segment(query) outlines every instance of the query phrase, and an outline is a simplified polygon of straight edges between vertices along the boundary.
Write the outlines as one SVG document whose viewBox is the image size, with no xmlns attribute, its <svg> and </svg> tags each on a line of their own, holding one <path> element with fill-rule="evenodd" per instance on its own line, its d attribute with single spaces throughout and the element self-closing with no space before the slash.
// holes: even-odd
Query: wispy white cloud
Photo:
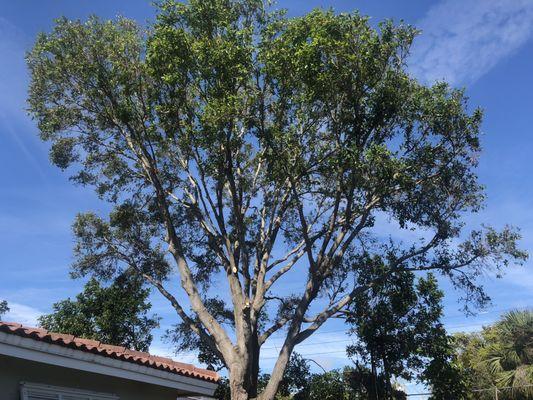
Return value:
<svg viewBox="0 0 533 400">
<path fill-rule="evenodd" d="M 27 159 L 38 172 L 41 178 L 45 180 L 45 174 L 42 163 L 46 158 L 35 131 L 34 125 L 25 113 L 28 79 L 28 74 L 25 62 L 25 52 L 28 46 L 28 39 L 20 29 L 4 18 L 0 17 L 0 54 L 2 54 L 2 63 L 0 63 L 0 135 L 6 136 L 2 140 L 11 141 L 23 157 Z"/>
<path fill-rule="evenodd" d="M 0 51 L 2 55 L 2 62 L 0 65 L 0 105 L 4 112 L 8 111 L 12 113 L 22 113 L 25 106 L 26 88 L 28 77 L 25 61 L 25 49 L 27 45 L 28 39 L 20 29 L 4 18 L 0 17 Z"/>
<path fill-rule="evenodd" d="M 531 296 L 528 301 L 533 301 L 533 274 L 531 270 L 531 265 L 524 267 L 518 266 L 514 266 L 508 269 L 504 278 L 507 282 L 525 289 L 531 290 Z"/>
<path fill-rule="evenodd" d="M 8 301 L 10 311 L 5 314 L 2 319 L 6 321 L 16 322 L 25 325 L 34 327 L 38 325 L 38 317 L 44 313 L 39 310 L 33 307 L 22 304 L 10 302 Z"/>
<path fill-rule="evenodd" d="M 474 82 L 486 73 L 501 60 L 510 55 L 521 46 L 526 43 L 533 33 L 533 0 L 444 0 L 431 8 L 426 15 L 416 26 L 422 30 L 422 35 L 416 40 L 410 64 L 412 72 L 426 83 L 444 79 L 453 85 L 461 85 Z"/>
</svg>

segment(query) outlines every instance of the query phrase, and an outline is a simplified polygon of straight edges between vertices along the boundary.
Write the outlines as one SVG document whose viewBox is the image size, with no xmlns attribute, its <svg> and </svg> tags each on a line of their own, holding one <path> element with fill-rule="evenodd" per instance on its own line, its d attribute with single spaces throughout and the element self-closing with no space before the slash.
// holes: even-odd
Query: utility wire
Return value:
<svg viewBox="0 0 533 400">
<path fill-rule="evenodd" d="M 305 342 L 302 344 L 298 344 L 297 347 L 300 348 L 306 346 L 313 346 L 330 344 L 335 343 L 349 342 L 355 340 L 352 338 L 345 338 L 343 339 L 339 339 L 327 341 L 311 342 L 313 343 Z M 447 330 L 451 329 L 464 328 L 474 328 L 488 322 L 483 320 L 482 322 L 470 324 L 452 325 L 446 327 Z M 313 334 L 317 336 L 321 333 L 324 334 L 331 333 L 335 333 L 346 332 L 345 328 L 344 330 L 338 330 L 319 332 Z M 266 347 L 262 347 L 263 350 L 278 350 L 279 346 L 268 346 Z"/>
<path fill-rule="evenodd" d="M 333 330 L 323 331 L 318 330 L 317 332 L 313 333 L 313 336 L 324 335 L 324 334 L 335 333 L 345 332 L 348 330 L 346 329 L 337 329 Z M 462 327 L 472 327 L 480 325 L 478 324 L 491 323 L 488 321 L 479 321 L 481 322 L 464 325 L 447 326 L 447 329 L 452 329 Z M 276 335 L 272 335 L 271 338 L 283 338 L 286 336 L 285 335 L 281 333 Z"/>
<path fill-rule="evenodd" d="M 448 325 L 444 324 L 447 330 L 461 328 L 475 328 L 481 325 L 491 323 L 494 321 L 481 321 L 477 322 L 471 321 L 473 322 L 469 324 L 453 325 Z M 488 311 L 480 315 L 488 315 L 497 313 L 501 313 L 514 310 L 524 310 L 530 308 L 525 306 L 526 307 L 513 307 L 494 310 Z M 339 343 L 345 341 L 350 341 L 351 339 L 347 338 L 342 340 L 325 341 L 310 343 L 306 343 L 298 345 L 299 348 L 305 346 L 309 346 L 322 344 Z M 336 330 L 322 331 L 319 330 L 313 334 L 313 337 L 333 333 L 346 333 L 348 329 L 334 329 Z M 270 336 L 272 340 L 277 338 L 284 339 L 285 335 L 281 333 Z M 267 347 L 262 347 L 262 349 L 267 350 L 273 349 L 277 350 L 279 346 L 269 346 Z M 455 315 L 451 316 L 455 318 L 461 317 L 461 315 Z M 449 319 L 450 317 L 446 317 L 443 319 Z"/>
<path fill-rule="evenodd" d="M 533 384 L 530 384 L 526 385 L 522 385 L 511 387 L 504 387 L 500 388 L 494 387 L 482 389 L 474 389 L 471 391 L 476 392 L 484 392 L 489 391 L 493 392 L 497 391 L 500 392 L 500 391 L 512 389 L 527 388 L 533 387 Z M 407 394 L 405 395 L 409 397 L 420 396 L 426 396 L 434 394 L 432 392 L 428 392 L 426 393 L 419 393 Z"/>
<path fill-rule="evenodd" d="M 320 355 L 328 354 L 341 353 L 345 353 L 346 350 L 341 350 L 334 351 L 320 352 L 304 353 L 301 355 L 305 357 L 309 356 Z M 262 357 L 260 358 L 264 360 L 269 359 L 276 359 L 279 357 L 277 356 L 273 356 L 269 357 Z"/>
<path fill-rule="evenodd" d="M 331 344 L 340 343 L 348 343 L 353 341 L 353 338 L 345 338 L 341 339 L 326 341 L 322 341 L 309 343 L 298 344 L 297 349 L 304 347 L 315 346 L 323 346 Z M 474 328 L 488 322 L 486 321 L 480 321 L 479 323 L 465 324 L 446 326 L 446 330 L 461 328 Z M 301 353 L 302 356 L 309 356 L 331 354 L 345 353 L 347 351 L 344 349 L 342 350 L 338 350 L 323 352 Z M 322 331 L 324 332 L 319 331 L 313 335 L 333 333 L 346 332 L 346 329 L 338 329 L 340 330 Z M 521 308 L 510 308 L 495 310 L 486 313 L 483 315 L 504 312 L 512 310 L 519 309 Z M 279 346 L 270 346 L 266 347 L 262 347 L 263 350 L 274 350 L 279 351 Z M 276 356 L 271 356 L 267 357 L 260 357 L 264 360 L 270 359 L 274 359 L 279 358 Z"/>
</svg>

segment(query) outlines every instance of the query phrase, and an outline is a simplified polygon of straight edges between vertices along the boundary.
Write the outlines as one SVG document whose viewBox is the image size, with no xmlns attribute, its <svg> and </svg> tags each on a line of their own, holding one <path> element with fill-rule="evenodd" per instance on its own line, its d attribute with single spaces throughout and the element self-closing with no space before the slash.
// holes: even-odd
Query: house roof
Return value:
<svg viewBox="0 0 533 400">
<path fill-rule="evenodd" d="M 20 324 L 0 321 L 0 332 L 11 334 L 26 338 L 70 348 L 103 356 L 133 363 L 183 376 L 214 382 L 219 381 L 219 376 L 216 372 L 204 369 L 198 368 L 192 365 L 175 361 L 169 358 L 152 355 L 146 352 L 141 352 L 114 345 L 105 344 L 95 340 L 80 338 L 72 335 L 50 332 L 44 329 L 24 326 Z"/>
</svg>

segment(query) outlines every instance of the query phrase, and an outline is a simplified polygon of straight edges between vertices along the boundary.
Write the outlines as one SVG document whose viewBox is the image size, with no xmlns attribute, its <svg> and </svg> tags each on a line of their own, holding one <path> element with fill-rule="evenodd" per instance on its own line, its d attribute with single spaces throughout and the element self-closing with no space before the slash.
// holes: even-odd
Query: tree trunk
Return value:
<svg viewBox="0 0 533 400">
<path fill-rule="evenodd" d="M 379 398 L 378 394 L 377 379 L 377 372 L 374 354 L 372 349 L 370 353 L 371 365 L 371 372 L 372 380 L 373 392 L 370 397 L 372 398 L 370 399 L 378 400 Z"/>
<path fill-rule="evenodd" d="M 235 385 L 234 383 L 230 383 L 230 386 L 231 400 L 249 400 L 250 398 L 248 394 L 241 385 Z"/>
<path fill-rule="evenodd" d="M 257 399 L 259 366 L 259 348 L 257 335 L 252 335 L 250 342 L 247 348 L 247 356 L 237 360 L 233 363 L 229 369 L 229 381 L 231 396 L 231 400 L 244 400 Z"/>
<path fill-rule="evenodd" d="M 253 334 L 251 340 L 249 347 L 249 366 L 247 370 L 248 379 L 248 383 L 247 387 L 250 398 L 256 398 L 258 393 L 258 386 L 259 364 L 260 348 L 257 334 Z"/>
<path fill-rule="evenodd" d="M 231 400 L 248 400 L 251 398 L 249 392 L 245 386 L 246 382 L 246 366 L 234 363 L 229 371 L 229 384 L 230 388 Z"/>
<path fill-rule="evenodd" d="M 385 388 L 384 386 L 385 392 L 385 399 L 392 399 L 392 385 L 391 380 L 390 369 L 387 361 L 385 357 L 384 357 L 382 361 L 383 361 L 383 365 L 385 381 Z"/>
</svg>

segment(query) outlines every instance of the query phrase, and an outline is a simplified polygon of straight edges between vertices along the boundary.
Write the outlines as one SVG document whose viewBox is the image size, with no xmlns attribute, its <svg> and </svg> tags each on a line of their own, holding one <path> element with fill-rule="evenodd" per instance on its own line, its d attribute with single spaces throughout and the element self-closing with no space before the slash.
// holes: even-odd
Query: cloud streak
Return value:
<svg viewBox="0 0 533 400">
<path fill-rule="evenodd" d="M 428 83 L 443 79 L 454 85 L 462 85 L 475 82 L 503 59 L 509 56 L 528 41 L 533 34 L 533 0 L 444 0 L 431 8 L 426 15 L 416 26 L 422 30 L 422 34 L 415 42 L 410 62 L 410 69 L 418 78 Z"/>
<path fill-rule="evenodd" d="M 4 146 L 11 146 L 16 147 L 21 155 L 26 158 L 38 173 L 41 179 L 45 182 L 46 176 L 42 162 L 44 153 L 35 131 L 34 125 L 25 113 L 28 79 L 28 75 L 25 62 L 25 49 L 27 45 L 28 39 L 20 29 L 4 18 L 0 17 L 0 54 L 2 54 L 2 63 L 0 63 L 0 136 L 0 143 Z"/>
<path fill-rule="evenodd" d="M 40 310 L 26 305 L 10 302 L 8 299 L 8 304 L 10 311 L 5 314 L 2 319 L 6 321 L 16 322 L 27 326 L 36 327 L 38 324 L 38 317 L 43 314 Z"/>
</svg>

